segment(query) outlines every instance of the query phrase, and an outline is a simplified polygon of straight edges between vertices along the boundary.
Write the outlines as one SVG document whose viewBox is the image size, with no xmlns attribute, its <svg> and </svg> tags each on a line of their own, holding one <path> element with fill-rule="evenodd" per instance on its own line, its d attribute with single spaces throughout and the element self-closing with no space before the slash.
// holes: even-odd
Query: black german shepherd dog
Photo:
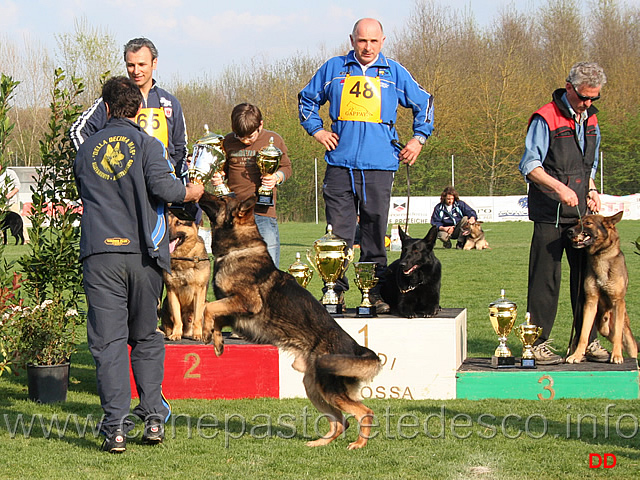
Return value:
<svg viewBox="0 0 640 480">
<path fill-rule="evenodd" d="M 401 257 L 390 265 L 384 275 L 381 284 L 381 294 L 384 300 L 389 304 L 391 311 L 407 318 L 436 316 L 440 309 L 441 264 L 433 252 L 437 236 L 437 227 L 433 226 L 423 239 L 414 239 L 404 232 L 402 228 L 398 227 L 402 248 Z"/>
<path fill-rule="evenodd" d="M 7 211 L 1 224 L 1 229 L 3 233 L 3 237 L 4 245 L 8 244 L 7 243 L 7 230 L 9 230 L 14 237 L 16 246 L 19 244 L 24 245 L 23 226 L 23 221 L 21 216 L 15 212 Z"/>
</svg>

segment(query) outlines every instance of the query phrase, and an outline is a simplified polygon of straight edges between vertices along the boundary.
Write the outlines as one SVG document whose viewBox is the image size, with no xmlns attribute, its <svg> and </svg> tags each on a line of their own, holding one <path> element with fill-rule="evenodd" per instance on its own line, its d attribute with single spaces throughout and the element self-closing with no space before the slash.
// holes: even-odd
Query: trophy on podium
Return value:
<svg viewBox="0 0 640 480">
<path fill-rule="evenodd" d="M 499 345 L 495 350 L 494 354 L 491 358 L 491 366 L 496 368 L 515 367 L 515 359 L 506 343 L 507 338 L 513 327 L 517 314 L 517 305 L 509 300 L 505 298 L 505 292 L 502 288 L 500 298 L 490 304 L 489 309 L 491 323 L 495 332 L 499 338 Z"/>
<path fill-rule="evenodd" d="M 326 285 L 326 291 L 322 297 L 321 302 L 332 316 L 339 317 L 343 316 L 342 307 L 339 298 L 334 289 L 336 281 L 342 276 L 347 269 L 349 264 L 353 259 L 353 250 L 347 246 L 347 242 L 341 238 L 333 234 L 331 225 L 327 225 L 327 233 L 322 237 L 314 242 L 313 247 L 313 252 L 307 249 L 307 257 L 310 263 L 319 273 Z"/>
<path fill-rule="evenodd" d="M 377 316 L 375 306 L 371 303 L 369 295 L 369 290 L 377 284 L 378 280 L 376 276 L 376 262 L 354 262 L 355 282 L 362 293 L 362 299 L 361 303 L 357 308 L 357 317 L 373 317 Z"/>
<path fill-rule="evenodd" d="M 530 312 L 525 313 L 525 323 L 519 325 L 516 329 L 516 333 L 523 344 L 523 350 L 521 360 L 521 368 L 537 368 L 532 347 L 535 342 L 540 336 L 542 332 L 542 327 L 531 324 Z"/>
<path fill-rule="evenodd" d="M 256 163 L 262 175 L 273 175 L 278 169 L 283 153 L 280 149 L 274 146 L 274 140 L 271 136 L 268 146 L 262 148 L 258 153 L 256 159 Z M 273 195 L 273 190 L 260 185 L 257 193 L 257 197 L 256 205 L 274 206 Z"/>
<path fill-rule="evenodd" d="M 290 265 L 288 271 L 296 280 L 302 287 L 306 288 L 309 282 L 313 276 L 313 270 L 307 265 L 301 262 L 300 257 L 301 259 L 300 253 L 296 251 L 296 258 L 295 262 Z"/>
</svg>

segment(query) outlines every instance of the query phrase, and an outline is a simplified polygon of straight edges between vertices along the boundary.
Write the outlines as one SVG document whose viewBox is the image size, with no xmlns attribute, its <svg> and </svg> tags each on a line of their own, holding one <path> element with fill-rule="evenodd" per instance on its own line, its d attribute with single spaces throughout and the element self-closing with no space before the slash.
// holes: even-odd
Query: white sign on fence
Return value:
<svg viewBox="0 0 640 480">
<path fill-rule="evenodd" d="M 528 221 L 528 195 L 515 196 L 474 196 L 461 198 L 477 212 L 479 220 L 489 222 L 514 221 Z M 431 216 L 434 208 L 440 201 L 440 197 L 430 196 L 423 196 L 419 197 L 391 197 L 388 224 L 404 224 L 407 218 L 407 201 L 409 213 L 409 223 L 430 223 Z M 630 220 L 640 220 L 640 194 L 623 196 L 601 195 L 602 209 L 600 213 L 607 216 L 611 215 L 624 210 L 623 219 Z"/>
</svg>

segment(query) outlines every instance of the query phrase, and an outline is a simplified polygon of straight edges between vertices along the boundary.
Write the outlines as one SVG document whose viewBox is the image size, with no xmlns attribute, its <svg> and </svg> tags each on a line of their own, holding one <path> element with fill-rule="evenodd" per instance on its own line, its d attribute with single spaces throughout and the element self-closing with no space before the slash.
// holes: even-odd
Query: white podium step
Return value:
<svg viewBox="0 0 640 480">
<path fill-rule="evenodd" d="M 410 319 L 386 315 L 370 318 L 357 318 L 349 309 L 343 318 L 335 318 L 339 325 L 359 343 L 371 349 L 379 355 L 383 363 L 383 370 L 371 383 L 361 388 L 362 398 L 435 399 L 456 399 L 456 372 L 466 357 L 467 341 L 466 325 L 467 321 L 467 310 L 460 308 L 443 309 L 436 317 Z M 306 397 L 302 381 L 302 375 L 291 367 L 294 358 L 280 350 L 279 355 L 279 398 Z"/>
</svg>

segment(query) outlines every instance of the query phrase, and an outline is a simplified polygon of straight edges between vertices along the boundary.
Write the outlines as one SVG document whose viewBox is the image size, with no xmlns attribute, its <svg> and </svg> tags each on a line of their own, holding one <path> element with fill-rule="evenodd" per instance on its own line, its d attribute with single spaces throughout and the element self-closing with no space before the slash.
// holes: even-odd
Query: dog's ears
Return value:
<svg viewBox="0 0 640 480">
<path fill-rule="evenodd" d="M 248 218 L 253 218 L 253 210 L 255 206 L 256 202 L 256 196 L 251 196 L 240 204 L 237 214 L 238 219 L 242 220 Z"/>
<path fill-rule="evenodd" d="M 617 224 L 622 218 L 623 214 L 623 211 L 620 211 L 615 214 L 611 216 L 605 218 L 613 225 Z"/>
<path fill-rule="evenodd" d="M 438 227 L 434 225 L 435 226 L 432 226 L 427 234 L 424 239 L 425 243 L 427 243 L 432 249 L 435 244 L 437 237 L 438 231 Z"/>
<path fill-rule="evenodd" d="M 408 237 L 409 237 L 408 235 L 400 225 L 397 226 L 400 239 L 403 244 Z"/>
</svg>

